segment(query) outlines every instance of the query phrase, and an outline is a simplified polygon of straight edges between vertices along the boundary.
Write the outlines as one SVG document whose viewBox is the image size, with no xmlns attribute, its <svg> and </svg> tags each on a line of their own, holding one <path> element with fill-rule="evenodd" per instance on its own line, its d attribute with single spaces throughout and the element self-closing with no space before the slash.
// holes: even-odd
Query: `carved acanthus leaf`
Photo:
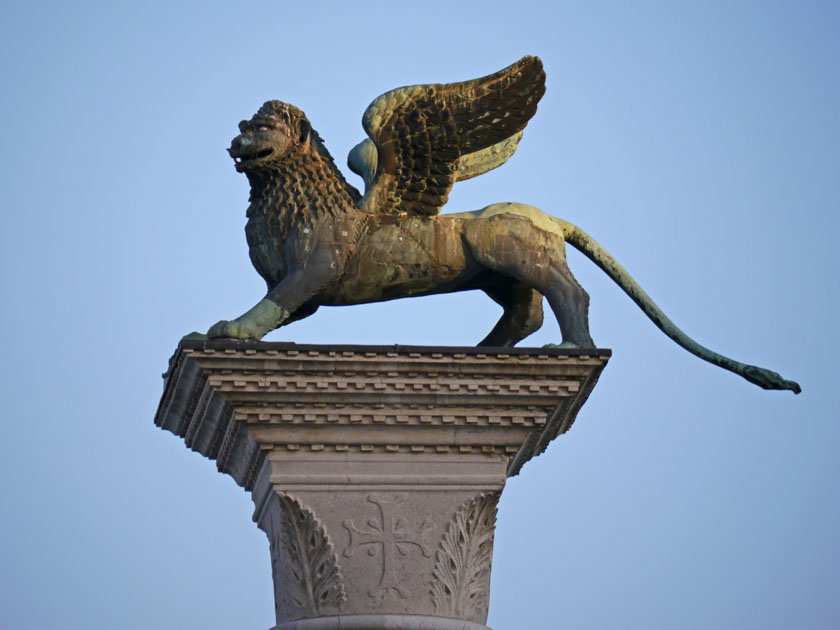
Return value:
<svg viewBox="0 0 840 630">
<path fill-rule="evenodd" d="M 489 588 L 494 532 L 499 492 L 488 492 L 479 495 L 463 504 L 451 520 L 438 546 L 434 571 L 434 579 L 431 592 L 436 614 L 485 623 L 489 601 Z"/>
<path fill-rule="evenodd" d="M 275 601 L 278 620 L 292 621 L 296 619 L 339 614 L 346 599 L 346 594 L 336 554 L 323 526 L 316 518 L 311 510 L 304 507 L 295 499 L 286 495 L 278 495 L 279 528 L 272 521 L 270 540 L 275 587 Z"/>
</svg>

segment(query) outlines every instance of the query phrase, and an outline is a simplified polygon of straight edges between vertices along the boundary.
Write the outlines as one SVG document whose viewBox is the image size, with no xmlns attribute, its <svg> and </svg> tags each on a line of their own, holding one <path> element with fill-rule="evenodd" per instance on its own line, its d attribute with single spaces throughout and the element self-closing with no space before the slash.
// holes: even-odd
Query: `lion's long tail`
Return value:
<svg viewBox="0 0 840 630">
<path fill-rule="evenodd" d="M 765 389 L 787 389 L 799 395 L 801 388 L 798 383 L 786 380 L 779 374 L 769 370 L 739 362 L 717 353 L 698 343 L 687 335 L 672 322 L 622 266 L 604 248 L 585 232 L 571 223 L 555 219 L 560 225 L 566 240 L 591 260 L 619 285 L 652 321 L 669 337 L 678 344 L 701 359 L 728 370 Z"/>
</svg>

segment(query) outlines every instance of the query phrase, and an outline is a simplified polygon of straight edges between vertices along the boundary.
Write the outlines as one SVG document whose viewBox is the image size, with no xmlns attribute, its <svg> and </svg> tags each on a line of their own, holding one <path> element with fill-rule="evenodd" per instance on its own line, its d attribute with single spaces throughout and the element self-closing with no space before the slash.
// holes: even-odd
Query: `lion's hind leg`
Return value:
<svg viewBox="0 0 840 630">
<path fill-rule="evenodd" d="M 500 213 L 487 218 L 477 218 L 467 223 L 465 232 L 467 245 L 478 263 L 488 269 L 517 282 L 545 296 L 558 322 L 562 335 L 563 347 L 594 348 L 589 332 L 588 318 L 589 296 L 572 275 L 565 260 L 565 244 L 562 232 L 535 224 L 529 216 Z"/>
<path fill-rule="evenodd" d="M 543 292 L 560 326 L 563 342 L 559 347 L 586 348 L 595 348 L 590 335 L 588 319 L 589 297 L 585 290 L 580 286 L 564 261 L 552 263 L 550 279 Z"/>
<path fill-rule="evenodd" d="M 477 345 L 482 346 L 501 346 L 506 347 L 513 346 L 540 328 L 543 322 L 542 295 L 537 291 L 523 284 L 515 282 L 507 282 L 497 286 L 484 289 L 485 293 L 505 310 L 503 314 L 491 332 Z"/>
</svg>

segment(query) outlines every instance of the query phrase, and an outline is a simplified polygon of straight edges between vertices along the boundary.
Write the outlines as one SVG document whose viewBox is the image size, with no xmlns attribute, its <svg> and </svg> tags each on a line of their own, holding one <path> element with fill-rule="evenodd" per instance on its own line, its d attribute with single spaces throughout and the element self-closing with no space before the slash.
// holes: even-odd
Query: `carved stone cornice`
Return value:
<svg viewBox="0 0 840 630">
<path fill-rule="evenodd" d="M 280 449 L 289 451 L 432 452 L 493 453 L 508 459 L 508 475 L 515 475 L 530 458 L 544 451 L 550 441 L 570 428 L 611 353 L 607 350 L 433 348 L 404 346 L 333 346 L 259 342 L 209 341 L 183 341 L 172 359 L 155 424 L 184 438 L 187 446 L 218 462 L 217 466 L 246 488 L 252 489 L 265 451 Z"/>
</svg>

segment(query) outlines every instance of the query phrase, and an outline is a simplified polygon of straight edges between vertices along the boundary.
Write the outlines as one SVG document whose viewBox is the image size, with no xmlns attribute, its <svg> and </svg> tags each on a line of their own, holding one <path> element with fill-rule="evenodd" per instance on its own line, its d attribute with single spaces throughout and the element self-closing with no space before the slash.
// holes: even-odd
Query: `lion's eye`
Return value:
<svg viewBox="0 0 840 630">
<path fill-rule="evenodd" d="M 269 129 L 270 128 L 266 125 L 260 125 L 257 127 L 258 131 L 268 131 Z"/>
</svg>

